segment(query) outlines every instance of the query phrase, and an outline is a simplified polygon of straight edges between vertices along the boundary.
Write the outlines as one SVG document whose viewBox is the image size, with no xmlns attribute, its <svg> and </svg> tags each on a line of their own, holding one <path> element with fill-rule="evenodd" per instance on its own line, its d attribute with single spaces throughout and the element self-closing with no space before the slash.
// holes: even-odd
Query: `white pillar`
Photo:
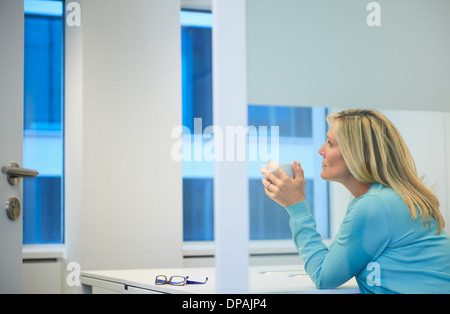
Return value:
<svg viewBox="0 0 450 314">
<path fill-rule="evenodd" d="M 216 155 L 214 186 L 214 220 L 216 251 L 216 293 L 248 293 L 248 271 L 249 211 L 247 162 L 238 160 L 240 150 L 245 149 L 247 152 L 247 144 L 237 146 L 238 140 L 234 138 L 234 159 L 227 155 L 230 147 L 224 146 L 223 161 L 218 161 Z M 223 133 L 223 146 L 232 140 L 226 134 L 227 128 L 247 127 L 247 98 L 246 33 L 246 0 L 213 0 L 213 97 L 213 122 Z"/>
</svg>

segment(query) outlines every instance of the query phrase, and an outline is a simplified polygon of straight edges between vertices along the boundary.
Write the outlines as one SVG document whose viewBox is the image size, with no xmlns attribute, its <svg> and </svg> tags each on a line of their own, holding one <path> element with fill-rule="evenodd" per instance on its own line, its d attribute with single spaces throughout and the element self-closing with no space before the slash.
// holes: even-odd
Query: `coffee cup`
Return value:
<svg viewBox="0 0 450 314">
<path fill-rule="evenodd" d="M 294 174 L 292 166 L 292 164 L 286 163 L 278 163 L 280 164 L 276 164 L 282 171 L 286 173 L 289 177 L 294 178 Z M 269 165 L 265 164 L 260 166 L 260 171 L 264 170 L 264 169 L 273 173 L 276 175 L 275 172 L 276 169 L 272 169 Z"/>
</svg>

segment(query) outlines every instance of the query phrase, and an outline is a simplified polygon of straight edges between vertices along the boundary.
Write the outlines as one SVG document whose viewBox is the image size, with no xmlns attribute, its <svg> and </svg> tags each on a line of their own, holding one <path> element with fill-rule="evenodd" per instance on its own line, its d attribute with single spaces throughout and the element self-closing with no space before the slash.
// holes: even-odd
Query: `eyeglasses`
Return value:
<svg viewBox="0 0 450 314">
<path fill-rule="evenodd" d="M 182 286 L 190 284 L 204 284 L 208 281 L 208 277 L 205 278 L 207 279 L 203 282 L 188 280 L 189 276 L 183 277 L 185 276 L 171 276 L 169 280 L 166 279 L 168 278 L 164 275 L 157 275 L 155 279 L 155 284 L 158 285 L 162 285 L 167 284 L 177 286 Z"/>
</svg>

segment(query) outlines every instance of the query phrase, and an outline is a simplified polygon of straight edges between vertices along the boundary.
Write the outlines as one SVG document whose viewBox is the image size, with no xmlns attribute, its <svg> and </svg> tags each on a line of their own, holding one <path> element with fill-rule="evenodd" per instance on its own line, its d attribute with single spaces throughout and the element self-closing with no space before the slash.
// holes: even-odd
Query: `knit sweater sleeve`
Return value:
<svg viewBox="0 0 450 314">
<path fill-rule="evenodd" d="M 317 288 L 334 288 L 344 283 L 356 275 L 383 251 L 389 241 L 390 235 L 389 221 L 382 201 L 376 196 L 362 197 L 349 208 L 330 250 L 323 242 L 320 235 L 316 230 L 316 222 L 310 211 L 309 207 L 306 201 L 301 202 L 285 207 L 290 216 L 290 226 L 295 244 L 300 255 L 305 263 L 305 269 Z"/>
</svg>

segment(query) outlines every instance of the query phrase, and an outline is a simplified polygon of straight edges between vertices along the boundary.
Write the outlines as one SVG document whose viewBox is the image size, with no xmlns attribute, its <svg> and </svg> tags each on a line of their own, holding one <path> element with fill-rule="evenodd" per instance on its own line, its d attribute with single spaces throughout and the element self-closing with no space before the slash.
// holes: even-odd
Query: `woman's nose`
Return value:
<svg viewBox="0 0 450 314">
<path fill-rule="evenodd" d="M 318 151 L 321 156 L 324 157 L 325 157 L 325 154 L 323 146 L 324 147 L 323 145 Z"/>
</svg>

